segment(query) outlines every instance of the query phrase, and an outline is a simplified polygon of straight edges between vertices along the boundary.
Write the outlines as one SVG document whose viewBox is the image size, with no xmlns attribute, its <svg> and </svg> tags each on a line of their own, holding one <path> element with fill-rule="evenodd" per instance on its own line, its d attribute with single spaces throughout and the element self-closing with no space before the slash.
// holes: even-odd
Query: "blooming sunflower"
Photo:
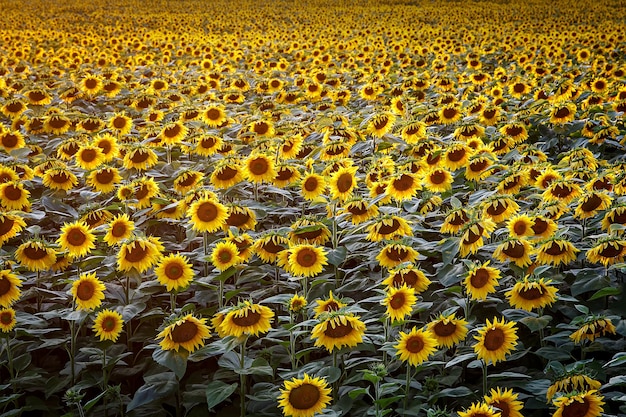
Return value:
<svg viewBox="0 0 626 417">
<path fill-rule="evenodd" d="M 305 174 L 301 181 L 301 194 L 304 199 L 310 201 L 314 200 L 324 193 L 326 189 L 327 185 L 326 181 L 324 177 L 314 172 L 309 173 Z"/>
<path fill-rule="evenodd" d="M 227 241 L 221 241 L 216 244 L 211 254 L 211 262 L 216 269 L 223 271 L 235 265 L 239 264 L 243 261 L 239 256 L 239 251 L 237 247 L 234 243 Z"/>
<path fill-rule="evenodd" d="M 290 313 L 297 314 L 301 312 L 306 308 L 307 304 L 307 299 L 302 296 L 298 294 L 294 294 L 290 299 L 288 303 L 288 306 Z"/>
<path fill-rule="evenodd" d="M 188 257 L 178 254 L 172 254 L 162 257 L 154 270 L 157 279 L 161 284 L 166 286 L 166 291 L 178 291 L 187 287 L 195 275 L 192 266 L 188 261 Z"/>
<path fill-rule="evenodd" d="M 275 262 L 278 256 L 278 254 L 288 248 L 290 240 L 283 236 L 271 233 L 257 239 L 252 246 L 253 251 L 259 256 L 263 262 L 270 263 Z"/>
<path fill-rule="evenodd" d="M 468 212 L 464 208 L 460 207 L 450 210 L 444 219 L 444 220 L 440 228 L 440 233 L 448 233 L 450 234 L 459 232 L 463 227 L 470 219 Z"/>
<path fill-rule="evenodd" d="M 570 203 L 573 200 L 579 197 L 583 192 L 579 185 L 567 179 L 556 179 L 552 181 L 542 194 L 543 199 L 546 201 L 559 201 L 566 205 Z"/>
<path fill-rule="evenodd" d="M 510 218 L 507 222 L 507 228 L 509 232 L 509 236 L 515 238 L 522 238 L 527 237 L 534 236 L 534 232 L 532 228 L 534 224 L 534 222 L 530 217 L 525 214 L 519 214 Z"/>
<path fill-rule="evenodd" d="M 71 129 L 72 123 L 70 119 L 61 114 L 56 113 L 52 113 L 45 117 L 43 123 L 43 128 L 44 132 L 55 135 L 62 135 L 66 133 Z"/>
<path fill-rule="evenodd" d="M 19 215 L 11 212 L 0 212 L 0 248 L 5 243 L 18 234 L 26 227 L 26 223 L 23 218 Z"/>
<path fill-rule="evenodd" d="M 111 167 L 103 167 L 101 168 L 90 172 L 87 178 L 87 184 L 91 186 L 95 190 L 102 193 L 109 193 L 115 190 L 116 186 L 123 180 L 117 168 Z"/>
<path fill-rule="evenodd" d="M 285 381 L 284 386 L 278 399 L 278 404 L 282 409 L 283 415 L 287 417 L 312 417 L 326 408 L 332 399 L 330 395 L 331 389 L 324 379 L 318 377 L 313 378 L 304 372 L 304 378 L 294 378 L 290 381 Z"/>
<path fill-rule="evenodd" d="M 392 321 L 402 321 L 406 316 L 410 316 L 417 299 L 415 291 L 412 287 L 407 287 L 406 284 L 400 287 L 388 287 L 386 291 L 387 292 L 386 296 L 381 303 L 386 307 L 386 313 Z"/>
<path fill-rule="evenodd" d="M 184 141 L 188 133 L 188 128 L 181 122 L 177 121 L 168 123 L 163 127 L 158 135 L 158 137 L 164 145 L 175 145 L 179 144 Z"/>
<path fill-rule="evenodd" d="M 32 271 L 40 271 L 49 269 L 56 262 L 56 257 L 55 250 L 49 247 L 43 242 L 33 240 L 25 242 L 18 247 L 15 252 L 15 259 L 23 266 Z"/>
<path fill-rule="evenodd" d="M 229 234 L 224 240 L 232 243 L 236 246 L 238 251 L 238 255 L 242 262 L 247 262 L 253 254 L 252 250 L 253 240 L 249 234 L 245 233 L 238 235 L 233 234 L 229 229 Z"/>
<path fill-rule="evenodd" d="M 78 179 L 74 173 L 68 169 L 64 167 L 59 167 L 57 168 L 52 168 L 47 170 L 43 176 L 42 181 L 45 186 L 53 190 L 63 190 L 68 191 L 74 188 L 78 183 Z"/>
<path fill-rule="evenodd" d="M 486 325 L 478 330 L 478 335 L 473 337 L 478 341 L 473 346 L 475 352 L 478 358 L 482 360 L 487 364 L 491 363 L 495 364 L 500 361 L 506 360 L 506 355 L 510 354 L 516 347 L 518 338 L 516 332 L 517 330 L 515 322 L 506 323 L 504 318 L 500 321 L 495 317 L 492 323 L 486 319 Z"/>
<path fill-rule="evenodd" d="M 117 256 L 117 270 L 124 272 L 128 272 L 134 269 L 140 273 L 144 272 L 150 268 L 158 262 L 161 256 L 163 250 L 163 246 L 158 238 L 150 236 L 146 238 L 138 237 L 124 241 L 120 247 Z"/>
<path fill-rule="evenodd" d="M 273 160 L 266 155 L 259 153 L 253 153 L 244 161 L 244 176 L 248 181 L 256 183 L 266 182 L 271 183 L 276 175 L 276 173 Z"/>
<path fill-rule="evenodd" d="M 509 238 L 497 246 L 492 256 L 495 259 L 504 262 L 508 260 L 515 263 L 518 267 L 526 267 L 532 263 L 530 256 L 533 251 L 532 246 L 528 239 Z"/>
<path fill-rule="evenodd" d="M 133 122 L 131 118 L 122 113 L 117 113 L 112 115 L 107 124 L 110 130 L 115 134 L 119 136 L 128 135 L 131 131 L 133 126 Z"/>
<path fill-rule="evenodd" d="M 434 192 L 443 193 L 452 189 L 452 185 L 453 179 L 452 175 L 447 169 L 434 166 L 424 173 L 422 181 L 422 185 L 429 191 Z"/>
<path fill-rule="evenodd" d="M 71 293 L 76 304 L 76 310 L 92 310 L 100 306 L 105 297 L 104 292 L 106 289 L 105 285 L 96 277 L 96 272 L 84 273 L 72 284 Z"/>
<path fill-rule="evenodd" d="M 159 342 L 161 349 L 166 350 L 175 350 L 177 353 L 181 347 L 191 353 L 205 344 L 204 340 L 210 337 L 210 332 L 209 328 L 206 324 L 207 318 L 197 318 L 191 314 L 187 314 L 168 325 L 157 335 L 157 339 L 164 339 Z"/>
<path fill-rule="evenodd" d="M 415 121 L 406 125 L 401 129 L 400 134 L 401 138 L 408 144 L 416 144 L 420 140 L 426 138 L 426 131 L 427 125 L 423 122 L 419 121 Z"/>
<path fill-rule="evenodd" d="M 395 200 L 399 202 L 413 198 L 421 187 L 420 182 L 416 175 L 410 172 L 400 172 L 390 177 L 386 183 L 386 192 Z"/>
<path fill-rule="evenodd" d="M 224 145 L 224 141 L 222 137 L 217 135 L 204 135 L 196 137 L 195 142 L 196 144 L 194 150 L 195 153 L 201 156 L 210 156 L 218 152 L 219 149 Z"/>
<path fill-rule="evenodd" d="M 227 115 L 224 106 L 217 104 L 213 104 L 208 106 L 204 109 L 200 115 L 201 119 L 208 127 L 213 128 L 217 128 L 223 125 L 227 119 Z"/>
<path fill-rule="evenodd" d="M 473 300 L 485 300 L 488 295 L 495 292 L 495 287 L 499 285 L 500 271 L 496 268 L 489 266 L 490 261 L 487 261 L 479 265 L 477 264 L 473 265 L 468 272 L 466 277 L 463 282 L 468 295 Z"/>
<path fill-rule="evenodd" d="M 431 283 L 424 273 L 413 264 L 411 264 L 398 268 L 390 269 L 388 277 L 382 281 L 382 285 L 389 287 L 401 287 L 405 285 L 411 288 L 415 291 L 415 294 L 419 294 L 425 291 Z"/>
<path fill-rule="evenodd" d="M 23 210 L 30 207 L 30 202 L 28 199 L 30 195 L 29 191 L 25 189 L 23 183 L 20 181 L 8 181 L 0 184 L 0 204 L 5 208 L 12 210 Z"/>
<path fill-rule="evenodd" d="M 133 169 L 139 170 L 141 171 L 146 170 L 154 166 L 158 162 L 158 158 L 155 152 L 151 149 L 144 145 L 133 145 L 133 146 L 125 150 L 125 151 L 122 163 L 124 168 L 128 170 Z"/>
<path fill-rule="evenodd" d="M 376 258 L 381 266 L 388 268 L 393 268 L 405 262 L 413 262 L 420 254 L 410 246 L 397 242 L 391 242 L 384 246 L 376 257 Z"/>
<path fill-rule="evenodd" d="M 461 229 L 460 233 L 461 235 L 461 239 L 459 245 L 459 253 L 464 257 L 470 254 L 475 254 L 478 250 L 478 249 L 484 245 L 483 237 L 489 237 L 490 233 L 496 228 L 496 224 L 491 219 L 487 218 L 481 220 L 474 218 L 465 223 Z"/>
<path fill-rule="evenodd" d="M 601 416 L 604 410 L 602 406 L 605 404 L 601 395 L 595 390 L 579 392 L 562 396 L 553 401 L 553 404 L 558 408 L 553 415 L 553 417 L 570 417 L 574 416 L 579 417 L 597 417 Z"/>
<path fill-rule="evenodd" d="M 407 221 L 401 217 L 394 215 L 386 215 L 381 217 L 374 222 L 367 228 L 368 234 L 366 239 L 370 241 L 377 242 L 385 240 L 391 240 L 413 235 L 412 229 Z"/>
<path fill-rule="evenodd" d="M 70 257 L 77 258 L 85 255 L 91 252 L 91 250 L 95 248 L 96 237 L 90 229 L 87 224 L 81 221 L 77 221 L 72 223 L 65 223 L 61 229 L 61 233 L 57 241 L 62 250 L 68 251 Z"/>
<path fill-rule="evenodd" d="M 327 259 L 326 252 L 323 247 L 317 246 L 310 244 L 298 244 L 288 249 L 288 256 L 286 265 L 284 265 L 285 269 L 293 275 L 303 277 L 301 276 L 310 277 L 315 276 L 323 271 L 324 266 L 328 264 Z"/>
<path fill-rule="evenodd" d="M 291 229 L 288 235 L 290 240 L 295 244 L 305 244 L 323 245 L 331 239 L 331 232 L 325 224 L 319 221 L 311 220 L 304 218 L 298 220 L 291 225 Z"/>
<path fill-rule="evenodd" d="M 393 127 L 396 117 L 393 113 L 382 113 L 376 115 L 371 119 L 367 125 L 367 132 L 372 135 L 376 137 L 381 138 L 390 131 Z"/>
<path fill-rule="evenodd" d="M 576 115 L 576 104 L 572 102 L 563 102 L 555 105 L 552 109 L 550 113 L 550 122 L 556 125 L 561 125 L 565 124 L 574 120 Z"/>
<path fill-rule="evenodd" d="M 564 239 L 556 238 L 552 238 L 543 242 L 535 251 L 537 258 L 537 262 L 540 264 L 547 264 L 557 266 L 562 264 L 566 265 L 576 260 L 576 253 L 581 251 L 570 242 Z"/>
<path fill-rule="evenodd" d="M 427 325 L 427 328 L 437 342 L 437 347 L 443 347 L 450 348 L 461 341 L 465 340 L 468 330 L 467 326 L 468 322 L 464 319 L 456 317 L 454 313 L 446 315 L 441 314 Z"/>
<path fill-rule="evenodd" d="M 225 159 L 215 168 L 210 177 L 210 181 L 213 186 L 219 189 L 226 189 L 235 185 L 242 181 L 244 178 L 244 173 L 240 165 L 239 161 L 232 159 Z"/>
<path fill-rule="evenodd" d="M 601 225 L 603 230 L 609 231 L 613 224 L 618 224 L 626 226 L 626 205 L 616 205 L 606 212 L 602 220 Z"/>
<path fill-rule="evenodd" d="M 246 300 L 231 307 L 224 314 L 224 318 L 219 327 L 223 334 L 230 336 L 239 337 L 243 335 L 253 335 L 257 336 L 263 333 L 267 333 L 271 328 L 271 324 L 275 314 L 271 309 L 263 305 L 255 304 Z"/>
<path fill-rule="evenodd" d="M 0 329 L 3 333 L 7 333 L 13 330 L 17 323 L 16 318 L 16 311 L 12 308 L 2 308 L 0 311 Z"/>
<path fill-rule="evenodd" d="M 555 233 L 558 228 L 557 224 L 551 219 L 540 215 L 536 215 L 531 217 L 531 219 L 534 223 L 532 227 L 533 232 L 535 238 L 540 238 L 545 239 L 551 237 Z"/>
<path fill-rule="evenodd" d="M 347 304 L 343 302 L 341 298 L 336 298 L 331 290 L 327 299 L 321 300 L 316 300 L 316 307 L 314 308 L 315 318 L 317 318 L 324 313 L 328 313 L 339 310 L 342 308 L 347 306 Z"/>
<path fill-rule="evenodd" d="M 116 311 L 108 309 L 105 309 L 98 312 L 94 321 L 93 330 L 95 331 L 101 342 L 107 340 L 114 342 L 116 342 L 122 331 L 124 322 L 121 314 Z"/>
<path fill-rule="evenodd" d="M 598 390 L 602 385 L 602 383 L 584 374 L 578 373 L 579 371 L 575 373 L 569 373 L 565 375 L 551 384 L 546 393 L 547 402 L 550 403 L 557 394 L 567 394 L 575 392 L 583 392 L 591 390 Z"/>
<path fill-rule="evenodd" d="M 216 199 L 211 196 L 206 196 L 199 199 L 192 203 L 187 212 L 187 216 L 190 217 L 190 222 L 194 230 L 201 232 L 205 232 L 212 233 L 224 227 L 228 218 L 228 209 Z"/>
<path fill-rule="evenodd" d="M 623 262 L 626 255 L 626 240 L 620 238 L 616 236 L 608 236 L 598 240 L 591 249 L 587 251 L 586 256 L 587 260 L 592 263 L 602 263 L 605 267 L 617 263 Z"/>
<path fill-rule="evenodd" d="M 551 285 L 552 280 L 536 279 L 531 279 L 526 275 L 523 280 L 516 282 L 512 289 L 505 293 L 510 305 L 514 308 L 518 308 L 528 311 L 545 307 L 553 304 L 557 299 L 557 288 Z"/>
<path fill-rule="evenodd" d="M 612 200 L 608 193 L 599 191 L 590 191 L 592 192 L 587 192 L 579 199 L 578 204 L 575 210 L 574 217 L 581 219 L 593 217 L 601 211 L 608 209 L 611 205 Z"/>
<path fill-rule="evenodd" d="M 499 387 L 490 390 L 490 395 L 484 394 L 484 403 L 499 411 L 501 417 L 524 417 L 520 411 L 523 407 L 523 403 L 517 399 L 519 394 L 514 393 L 512 389 L 502 389 Z"/>
<path fill-rule="evenodd" d="M 449 170 L 454 171 L 466 167 L 469 160 L 474 151 L 467 144 L 463 143 L 453 143 L 447 147 L 441 159 L 441 166 Z"/>
<path fill-rule="evenodd" d="M 332 199 L 338 200 L 341 202 L 345 201 L 350 198 L 357 183 L 357 179 L 355 175 L 358 167 L 354 166 L 355 167 L 342 167 L 330 176 L 328 183 L 330 190 Z"/>
<path fill-rule="evenodd" d="M 311 334 L 311 338 L 315 341 L 313 346 L 320 347 L 325 347 L 330 353 L 335 349 L 340 349 L 345 346 L 348 347 L 353 347 L 362 342 L 362 339 L 366 328 L 365 324 L 361 321 L 359 316 L 354 316 L 353 314 L 336 312 L 324 313 L 320 315 L 320 322 L 313 327 Z"/>
<path fill-rule="evenodd" d="M 131 237 L 132 233 L 135 228 L 134 222 L 130 220 L 127 214 L 122 213 L 115 216 L 108 224 L 107 231 L 103 239 L 109 246 L 114 246 Z"/>
<path fill-rule="evenodd" d="M 276 175 L 272 182 L 276 187 L 283 188 L 287 187 L 287 186 L 300 180 L 301 174 L 297 167 L 285 164 L 281 164 L 276 167 Z"/>
<path fill-rule="evenodd" d="M 7 308 L 9 307 L 19 299 L 21 295 L 20 287 L 22 286 L 22 282 L 20 278 L 16 275 L 9 269 L 5 269 L 0 271 L 0 307 Z"/>
<path fill-rule="evenodd" d="M 418 329 L 414 327 L 408 333 L 400 331 L 397 343 L 394 347 L 397 351 L 396 355 L 404 362 L 408 362 L 412 366 L 417 366 L 428 360 L 429 357 L 436 352 L 437 340 L 430 330 Z"/>
<path fill-rule="evenodd" d="M 609 334 L 616 334 L 616 329 L 611 320 L 612 319 L 601 316 L 592 316 L 587 318 L 579 325 L 579 329 L 570 335 L 570 337 L 575 343 L 580 344 L 585 340 L 593 341 L 597 338 Z"/>
<path fill-rule="evenodd" d="M 362 223 L 379 214 L 378 206 L 368 203 L 360 197 L 355 197 L 344 204 L 340 209 L 339 214 L 347 214 L 350 220 L 353 225 L 357 225 Z"/>
<path fill-rule="evenodd" d="M 494 195 L 481 204 L 482 211 L 484 216 L 490 218 L 493 222 L 498 223 L 505 221 L 518 212 L 519 206 L 511 195 L 503 194 L 505 195 Z"/>
<path fill-rule="evenodd" d="M 231 204 L 227 206 L 228 212 L 228 216 L 225 221 L 224 228 L 235 227 L 242 231 L 245 230 L 253 230 L 256 225 L 256 216 L 254 211 L 250 208 Z"/>
<path fill-rule="evenodd" d="M 4 130 L 6 131 L 0 131 L 0 148 L 4 149 L 7 153 L 11 154 L 11 151 L 19 149 L 25 147 L 26 145 L 23 135 L 18 131 Z"/>
<path fill-rule="evenodd" d="M 497 411 L 491 406 L 485 403 L 472 403 L 470 408 L 458 412 L 458 417 L 501 417 L 501 413 Z"/>
</svg>

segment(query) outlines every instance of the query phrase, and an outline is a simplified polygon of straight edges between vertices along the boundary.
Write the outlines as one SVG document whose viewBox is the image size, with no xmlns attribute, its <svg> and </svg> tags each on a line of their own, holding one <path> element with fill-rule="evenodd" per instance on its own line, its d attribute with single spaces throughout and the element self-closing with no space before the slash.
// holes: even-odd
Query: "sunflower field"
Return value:
<svg viewBox="0 0 626 417">
<path fill-rule="evenodd" d="M 267 416 L 586 417 L 626 415 L 626 3 L 616 0 L 507 1 L 347 0 L 263 1 L 69 0 L 64 2 L 0 0 L 0 364 L 0 416 Z"/>
</svg>

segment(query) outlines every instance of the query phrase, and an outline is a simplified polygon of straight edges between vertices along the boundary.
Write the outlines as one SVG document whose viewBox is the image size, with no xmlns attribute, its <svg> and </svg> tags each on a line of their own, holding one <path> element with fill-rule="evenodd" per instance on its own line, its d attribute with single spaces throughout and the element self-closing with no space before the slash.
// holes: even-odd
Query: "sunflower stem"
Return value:
<svg viewBox="0 0 626 417">
<path fill-rule="evenodd" d="M 171 312 L 174 313 L 176 308 L 176 292 L 171 292 L 170 295 L 170 302 Z"/>
<path fill-rule="evenodd" d="M 218 287 L 219 285 L 218 294 L 218 307 L 220 311 L 223 308 L 224 304 L 223 300 L 224 296 L 223 297 L 224 291 L 224 281 L 220 279 L 219 282 Z"/>
<path fill-rule="evenodd" d="M 208 241 L 209 237 L 207 232 L 203 232 L 203 248 L 205 257 L 204 268 L 204 275 L 206 278 L 209 274 L 209 261 L 205 259 L 208 257 L 209 253 L 208 249 L 209 243 Z"/>
<path fill-rule="evenodd" d="M 103 348 L 103 359 L 102 363 L 103 379 L 103 391 L 106 391 L 108 388 L 108 373 L 106 367 L 106 348 Z M 106 393 L 103 398 L 104 406 L 104 413 L 105 417 L 108 417 L 107 396 Z"/>
<path fill-rule="evenodd" d="M 333 382 L 332 387 L 332 394 L 334 404 L 337 400 L 338 394 L 338 380 Z M 337 349 L 333 349 L 332 353 L 333 363 L 333 368 L 338 368 L 338 366 Z"/>
<path fill-rule="evenodd" d="M 389 317 L 385 317 L 383 324 L 384 336 L 383 342 L 383 346 L 387 343 L 389 336 Z M 386 351 L 387 350 L 383 350 L 383 355 L 382 359 L 383 363 L 387 369 L 387 367 L 388 355 Z"/>
<path fill-rule="evenodd" d="M 408 407 L 408 399 L 410 388 L 411 377 L 412 371 L 411 366 L 407 361 L 406 363 L 407 367 L 406 374 L 405 388 L 404 405 L 404 412 L 406 415 L 406 411 Z"/>
<path fill-rule="evenodd" d="M 130 274 L 126 274 L 126 284 L 124 289 L 125 293 L 126 306 L 130 305 Z M 126 335 L 127 347 L 130 352 L 131 350 L 131 343 L 132 327 L 131 320 L 129 320 L 127 324 L 127 330 Z"/>
<path fill-rule="evenodd" d="M 13 382 L 15 378 L 15 372 L 13 366 L 13 360 L 10 342 L 8 332 L 5 336 L 7 356 L 7 367 L 9 371 L 10 381 L 13 393 L 16 393 L 16 388 Z M 12 402 L 14 405 L 15 409 L 18 409 L 19 407 L 17 400 L 17 398 L 13 398 Z"/>
<path fill-rule="evenodd" d="M 166 147 L 167 161 L 168 165 L 171 165 L 172 160 L 171 149 L 171 145 L 169 145 Z"/>
<path fill-rule="evenodd" d="M 487 362 L 484 360 L 482 360 L 482 368 L 483 372 L 482 379 L 482 385 L 483 395 L 487 395 L 487 388 L 488 390 L 487 381 L 487 373 L 488 375 Z"/>
<path fill-rule="evenodd" d="M 289 331 L 290 339 L 290 347 L 289 351 L 291 363 L 291 369 L 292 371 L 296 369 L 296 365 L 295 344 L 295 336 L 293 328 L 294 324 L 294 314 L 290 312 L 290 327 Z"/>
<path fill-rule="evenodd" d="M 254 182 L 253 188 L 254 194 L 254 199 L 257 203 L 259 200 L 259 189 L 258 182 Z"/>
<path fill-rule="evenodd" d="M 243 372 L 245 365 L 245 354 L 246 350 L 245 346 L 247 341 L 247 336 L 242 343 L 240 347 L 240 371 L 241 369 L 240 378 L 240 416 L 245 417 L 246 413 L 246 404 L 245 400 L 246 392 L 246 376 Z"/>
<path fill-rule="evenodd" d="M 40 282 L 40 273 L 39 269 L 36 273 L 36 284 L 35 282 L 37 297 L 37 312 L 41 312 L 41 308 L 42 300 L 41 294 L 39 286 Z"/>
</svg>

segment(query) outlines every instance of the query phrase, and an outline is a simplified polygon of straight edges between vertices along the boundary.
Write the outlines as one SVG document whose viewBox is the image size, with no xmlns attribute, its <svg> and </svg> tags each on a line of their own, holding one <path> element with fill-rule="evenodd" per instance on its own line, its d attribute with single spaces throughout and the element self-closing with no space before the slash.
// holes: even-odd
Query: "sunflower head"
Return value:
<svg viewBox="0 0 626 417">
<path fill-rule="evenodd" d="M 284 386 L 278 399 L 278 404 L 283 410 L 284 416 L 303 417 L 311 417 L 322 412 L 328 405 L 332 399 L 330 395 L 332 390 L 324 379 L 317 377 L 314 378 L 305 373 L 303 378 L 293 378 L 292 380 L 284 382 Z"/>
</svg>

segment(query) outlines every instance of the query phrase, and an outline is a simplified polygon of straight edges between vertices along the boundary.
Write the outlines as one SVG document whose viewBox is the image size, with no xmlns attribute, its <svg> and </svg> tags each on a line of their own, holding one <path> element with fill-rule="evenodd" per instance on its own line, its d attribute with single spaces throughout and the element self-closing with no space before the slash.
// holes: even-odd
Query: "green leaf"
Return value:
<svg viewBox="0 0 626 417">
<path fill-rule="evenodd" d="M 166 372 L 155 375 L 145 377 L 146 383 L 137 390 L 133 398 L 127 406 L 127 413 L 137 408 L 147 404 L 154 403 L 168 397 L 175 392 L 178 382 L 174 373 L 170 372 Z"/>
<path fill-rule="evenodd" d="M 440 244 L 443 261 L 443 265 L 446 266 L 451 264 L 459 251 L 459 239 L 454 237 L 449 237 L 451 238 L 444 239 Z"/>
<path fill-rule="evenodd" d="M 619 366 L 626 363 L 626 352 L 619 352 L 613 356 L 612 360 L 611 360 L 602 366 L 604 367 L 608 367 Z"/>
<path fill-rule="evenodd" d="M 617 376 L 611 377 L 609 381 L 605 384 L 602 387 L 603 390 L 607 388 L 616 386 L 621 385 L 626 385 L 626 375 L 621 375 Z"/>
<path fill-rule="evenodd" d="M 330 250 L 327 255 L 328 263 L 335 266 L 339 266 L 345 261 L 347 253 L 347 249 L 343 246 L 340 246 L 335 249 Z"/>
<path fill-rule="evenodd" d="M 622 292 L 621 288 L 607 287 L 606 287 L 595 292 L 589 299 L 589 301 L 595 300 L 601 298 L 612 295 L 617 295 L 622 293 Z"/>
<path fill-rule="evenodd" d="M 107 395 L 107 391 L 105 389 L 104 391 L 91 400 L 89 401 L 83 406 L 84 410 L 85 411 L 89 411 L 92 407 L 96 405 L 98 401 L 106 395 Z"/>
<path fill-rule="evenodd" d="M 184 349 L 177 352 L 174 350 L 163 350 L 159 348 L 154 350 L 152 357 L 156 362 L 174 372 L 178 379 L 182 379 L 186 371 L 188 354 Z"/>
<path fill-rule="evenodd" d="M 548 346 L 538 349 L 535 353 L 539 356 L 549 360 L 562 361 L 566 361 L 571 359 L 571 355 L 566 351 L 561 348 L 557 348 L 552 346 Z"/>
<path fill-rule="evenodd" d="M 338 381 L 341 375 L 341 369 L 337 367 L 329 366 L 328 366 L 321 368 L 317 373 L 317 377 L 321 377 L 325 378 L 327 383 L 332 383 Z"/>
<path fill-rule="evenodd" d="M 471 395 L 473 395 L 473 391 L 468 388 L 464 386 L 457 387 L 451 388 L 446 388 L 440 391 L 432 397 L 434 398 L 447 397 L 458 398 L 465 397 Z"/>
<path fill-rule="evenodd" d="M 209 410 L 213 409 L 216 406 L 221 403 L 232 395 L 238 388 L 238 384 L 234 383 L 230 385 L 218 380 L 214 380 L 207 384 L 206 388 L 206 392 L 207 406 Z"/>
<path fill-rule="evenodd" d="M 355 399 L 359 396 L 364 394 L 369 395 L 369 387 L 367 388 L 359 388 L 349 391 L 348 394 L 351 399 Z"/>
<path fill-rule="evenodd" d="M 520 322 L 527 326 L 531 331 L 531 332 L 535 332 L 546 327 L 552 319 L 552 317 L 548 315 L 546 315 L 539 317 L 526 317 L 520 320 Z"/>
<path fill-rule="evenodd" d="M 579 295 L 592 290 L 600 290 L 611 286 L 610 280 L 604 273 L 600 272 L 596 269 L 582 269 L 576 275 L 576 279 L 571 287 L 571 295 L 575 297 L 579 296 Z"/>
<path fill-rule="evenodd" d="M 472 352 L 473 353 L 468 353 L 460 355 L 457 356 L 452 359 L 446 363 L 445 367 L 448 368 L 459 363 L 463 362 L 467 360 L 474 359 L 476 358 L 476 354 Z"/>
</svg>

